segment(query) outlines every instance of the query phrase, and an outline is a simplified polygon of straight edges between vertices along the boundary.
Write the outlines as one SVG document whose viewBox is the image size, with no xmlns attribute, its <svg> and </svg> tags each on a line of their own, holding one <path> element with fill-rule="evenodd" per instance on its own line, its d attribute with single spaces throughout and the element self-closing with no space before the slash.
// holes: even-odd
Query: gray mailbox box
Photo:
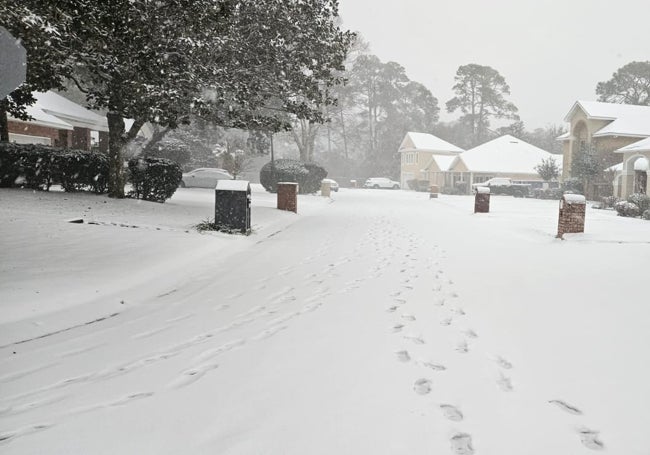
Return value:
<svg viewBox="0 0 650 455">
<path fill-rule="evenodd" d="M 249 234 L 251 230 L 251 189 L 248 181 L 238 180 L 218 180 L 215 191 L 215 225 L 220 230 L 229 232 L 238 231 L 244 234 Z"/>
</svg>

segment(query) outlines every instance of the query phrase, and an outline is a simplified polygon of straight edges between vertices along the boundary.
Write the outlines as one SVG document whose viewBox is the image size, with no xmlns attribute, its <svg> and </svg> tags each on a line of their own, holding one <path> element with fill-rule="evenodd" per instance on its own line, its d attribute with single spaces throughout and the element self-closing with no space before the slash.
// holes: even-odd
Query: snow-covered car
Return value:
<svg viewBox="0 0 650 455">
<path fill-rule="evenodd" d="M 338 192 L 339 188 L 339 185 L 335 180 L 331 179 L 323 179 L 322 182 L 325 183 L 329 183 L 331 191 L 333 191 Z"/>
<path fill-rule="evenodd" d="M 394 181 L 388 178 L 380 177 L 371 178 L 367 179 L 363 186 L 366 188 L 372 188 L 376 189 L 380 188 L 397 189 L 401 188 L 399 182 Z"/>
<path fill-rule="evenodd" d="M 183 174 L 180 186 L 182 188 L 198 187 L 203 188 L 215 188 L 218 180 L 232 180 L 233 176 L 223 169 L 217 168 L 199 168 Z"/>
<path fill-rule="evenodd" d="M 509 178 L 500 177 L 496 177 L 487 180 L 486 182 L 476 183 L 472 185 L 473 188 L 480 187 L 496 187 L 498 186 L 503 187 L 507 187 L 513 184 L 512 180 Z"/>
</svg>

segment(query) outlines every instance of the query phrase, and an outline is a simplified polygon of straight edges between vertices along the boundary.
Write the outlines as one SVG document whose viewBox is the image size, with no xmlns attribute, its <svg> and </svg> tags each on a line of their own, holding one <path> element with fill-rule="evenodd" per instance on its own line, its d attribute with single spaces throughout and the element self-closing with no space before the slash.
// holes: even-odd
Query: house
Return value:
<svg viewBox="0 0 650 455">
<path fill-rule="evenodd" d="M 516 181 L 530 183 L 537 183 L 541 186 L 543 181 L 535 169 L 544 159 L 554 158 L 560 166 L 560 161 L 557 156 L 510 135 L 505 135 L 468 150 L 455 157 L 449 167 L 449 171 L 445 177 L 445 186 L 450 187 L 464 186 L 465 191 L 469 192 L 473 184 L 484 182 L 493 177 L 506 177 Z"/>
<path fill-rule="evenodd" d="M 648 184 L 648 178 L 650 175 L 650 137 L 649 137 L 620 148 L 614 151 L 617 154 L 622 155 L 623 160 L 617 173 L 613 183 L 614 196 L 625 198 L 633 193 L 641 193 L 650 196 L 650 187 Z"/>
<path fill-rule="evenodd" d="M 429 184 L 442 186 L 444 182 L 444 176 L 449 166 L 455 157 L 464 150 L 431 134 L 415 132 L 407 132 L 398 150 L 401 158 L 400 183 L 402 188 L 408 188 L 408 182 L 412 180 L 427 180 Z"/>
<path fill-rule="evenodd" d="M 51 91 L 47 92 L 34 92 L 36 102 L 27 108 L 27 112 L 34 119 L 25 121 L 9 116 L 8 121 L 9 138 L 10 142 L 27 143 L 35 143 L 86 150 L 91 150 L 91 136 L 96 135 L 99 139 L 100 148 L 107 149 L 108 127 L 106 118 L 75 103 Z"/>
<path fill-rule="evenodd" d="M 645 162 L 641 158 L 648 158 L 647 146 L 639 143 L 644 139 L 650 137 L 650 107 L 633 105 L 587 101 L 576 101 L 564 119 L 570 124 L 568 133 L 557 138 L 563 142 L 563 179 L 571 177 L 571 164 L 575 155 L 581 151 L 598 154 L 610 167 L 624 159 L 622 169 L 617 172 L 614 182 L 604 180 L 594 182 L 594 187 L 589 196 L 595 198 L 613 193 L 619 197 L 626 197 L 637 188 L 644 188 L 647 193 L 647 184 L 641 185 L 642 180 L 647 182 L 647 173 L 635 168 L 642 168 Z"/>
</svg>

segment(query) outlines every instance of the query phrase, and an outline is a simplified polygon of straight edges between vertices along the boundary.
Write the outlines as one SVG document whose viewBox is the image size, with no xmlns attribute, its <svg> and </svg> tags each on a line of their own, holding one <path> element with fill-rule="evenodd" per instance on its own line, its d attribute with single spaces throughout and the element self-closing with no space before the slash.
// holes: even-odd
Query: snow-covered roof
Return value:
<svg viewBox="0 0 650 455">
<path fill-rule="evenodd" d="M 650 137 L 650 107 L 645 115 L 630 115 L 619 118 L 610 123 L 593 134 L 593 137 L 620 136 L 637 137 Z"/>
<path fill-rule="evenodd" d="M 588 118 L 592 119 L 613 120 L 618 118 L 627 116 L 650 115 L 650 106 L 643 106 L 602 102 L 578 100 L 572 107 L 565 117 L 565 121 L 570 122 L 575 110 L 580 108 L 584 111 Z"/>
<path fill-rule="evenodd" d="M 34 92 L 33 94 L 36 99 L 36 103 L 34 105 L 46 113 L 58 117 L 64 121 L 76 127 L 87 128 L 94 130 L 108 132 L 108 127 L 106 118 L 98 114 L 51 91 L 46 92 Z"/>
<path fill-rule="evenodd" d="M 432 134 L 415 132 L 408 132 L 402 142 L 399 148 L 399 152 L 406 152 L 421 151 L 432 152 L 442 154 L 457 154 L 463 152 L 462 149 Z"/>
<path fill-rule="evenodd" d="M 563 141 L 570 140 L 571 136 L 570 132 L 567 132 L 557 137 L 556 138 L 555 140 L 559 141 Z"/>
<path fill-rule="evenodd" d="M 604 170 L 608 171 L 622 171 L 624 163 L 622 162 L 615 165 L 609 167 Z"/>
<path fill-rule="evenodd" d="M 26 113 L 31 116 L 33 119 L 23 123 L 27 123 L 45 127 L 55 128 L 56 129 L 73 130 L 73 126 L 70 124 L 56 117 L 45 112 L 37 105 L 26 106 Z M 12 121 L 23 122 L 22 120 L 9 116 Z"/>
<path fill-rule="evenodd" d="M 535 167 L 540 164 L 543 159 L 551 158 L 556 159 L 554 155 L 522 140 L 509 135 L 505 135 L 487 142 L 464 152 L 454 159 L 453 166 L 460 160 L 464 163 L 469 172 L 488 172 L 522 174 L 537 174 Z M 557 162 L 558 166 L 562 163 Z"/>
<path fill-rule="evenodd" d="M 614 151 L 618 153 L 635 152 L 650 152 L 650 138 L 646 138 L 628 145 L 619 149 Z"/>
<path fill-rule="evenodd" d="M 249 182 L 245 180 L 217 180 L 216 190 L 237 191 L 248 191 L 250 188 Z"/>
<path fill-rule="evenodd" d="M 441 171 L 447 171 L 450 167 L 457 155 L 432 155 L 430 160 L 427 164 L 424 169 L 428 170 L 434 162 L 435 162 L 438 167 Z"/>
</svg>

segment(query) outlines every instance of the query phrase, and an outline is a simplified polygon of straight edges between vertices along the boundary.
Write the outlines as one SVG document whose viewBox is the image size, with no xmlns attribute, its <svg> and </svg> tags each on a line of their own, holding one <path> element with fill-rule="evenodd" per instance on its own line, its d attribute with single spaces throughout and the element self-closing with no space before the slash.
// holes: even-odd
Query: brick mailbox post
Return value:
<svg viewBox="0 0 650 455">
<path fill-rule="evenodd" d="M 585 196 L 576 194 L 564 194 L 560 200 L 557 238 L 562 239 L 564 233 L 583 233 L 584 229 L 586 208 L 586 201 Z"/>
<path fill-rule="evenodd" d="M 298 183 L 288 182 L 279 182 L 277 185 L 277 209 L 281 210 L 292 211 L 297 213 L 297 203 L 298 187 Z"/>
<path fill-rule="evenodd" d="M 437 185 L 431 185 L 429 195 L 430 199 L 433 198 L 438 198 L 439 192 L 439 186 Z"/>
<path fill-rule="evenodd" d="M 489 213 L 490 205 L 490 187 L 477 187 L 476 190 L 475 198 L 474 213 Z"/>
<path fill-rule="evenodd" d="M 238 231 L 244 234 L 250 234 L 251 228 L 251 189 L 248 181 L 238 180 L 218 180 L 215 190 L 215 224 L 219 230 L 230 232 Z"/>
<path fill-rule="evenodd" d="M 330 197 L 331 193 L 331 186 L 329 182 L 321 182 L 321 196 L 324 197 Z"/>
</svg>

